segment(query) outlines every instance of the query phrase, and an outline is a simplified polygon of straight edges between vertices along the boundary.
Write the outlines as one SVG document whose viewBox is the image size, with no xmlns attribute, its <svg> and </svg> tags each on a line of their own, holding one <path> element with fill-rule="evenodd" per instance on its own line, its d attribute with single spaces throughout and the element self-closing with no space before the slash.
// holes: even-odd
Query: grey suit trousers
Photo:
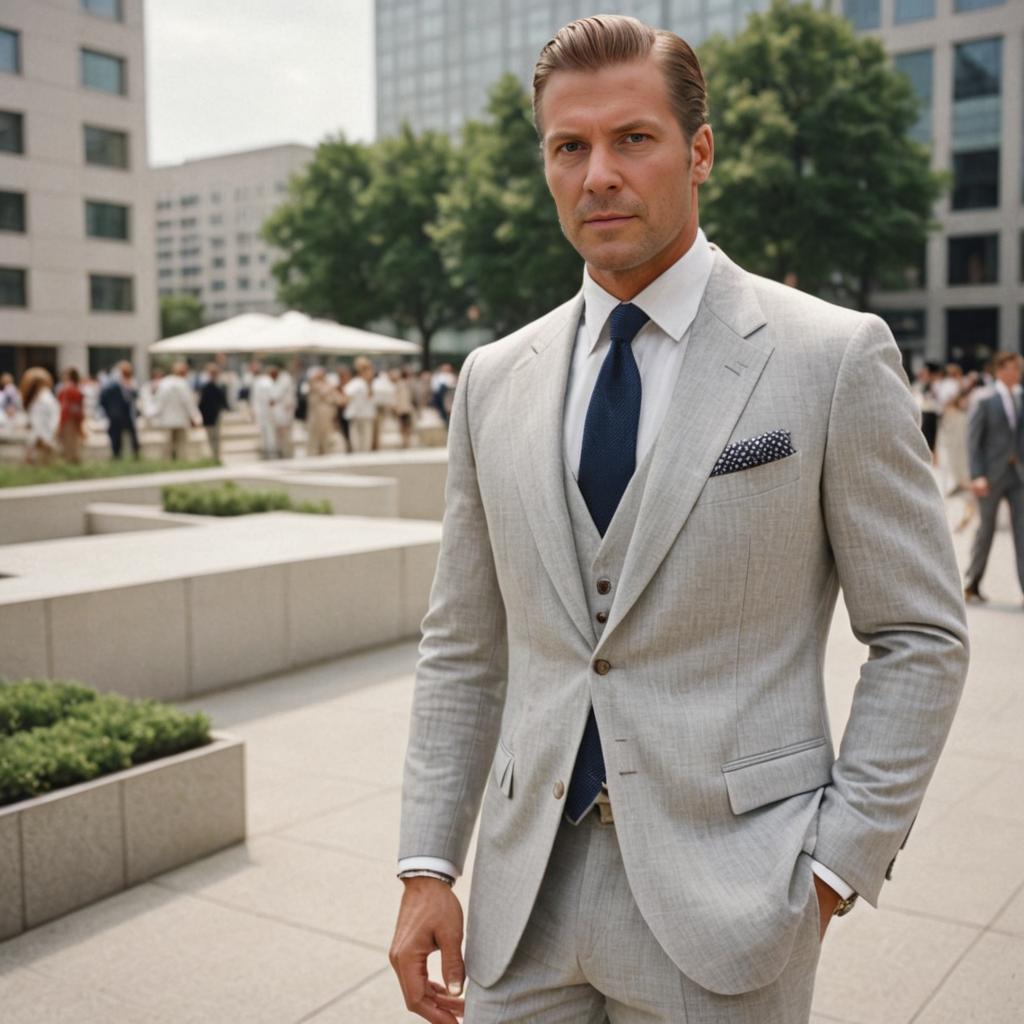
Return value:
<svg viewBox="0 0 1024 1024">
<path fill-rule="evenodd" d="M 820 950 L 818 904 L 812 882 L 808 893 L 803 922 L 789 962 L 774 983 L 741 995 L 722 995 L 706 990 L 682 974 L 651 933 L 630 891 L 613 825 L 602 825 L 593 812 L 578 826 L 561 823 L 539 895 L 509 968 L 497 983 L 486 989 L 469 979 L 464 1024 L 743 1024 L 805 1024 L 809 1020 L 815 973 Z M 686 863 L 679 862 L 679 874 L 686 876 Z"/>
<path fill-rule="evenodd" d="M 1005 498 L 1009 504 L 1019 583 L 1024 591 L 1024 483 L 1015 471 L 1005 473 L 999 480 L 990 481 L 990 492 L 986 497 L 978 499 L 980 522 L 973 542 L 970 562 L 965 577 L 968 585 L 977 588 L 984 574 L 995 533 L 999 507 Z"/>
</svg>

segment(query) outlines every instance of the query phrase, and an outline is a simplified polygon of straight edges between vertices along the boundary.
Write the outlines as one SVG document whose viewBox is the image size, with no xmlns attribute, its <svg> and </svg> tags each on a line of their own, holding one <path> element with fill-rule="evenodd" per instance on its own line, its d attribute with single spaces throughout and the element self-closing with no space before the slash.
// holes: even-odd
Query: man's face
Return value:
<svg viewBox="0 0 1024 1024">
<path fill-rule="evenodd" d="M 996 377 L 1004 383 L 1010 390 L 1020 384 L 1022 375 L 1021 366 L 1021 358 L 1006 361 L 996 372 Z"/>
<path fill-rule="evenodd" d="M 713 160 L 713 141 L 710 128 L 703 126 L 689 145 L 672 109 L 664 76 L 653 58 L 611 66 L 596 72 L 557 71 L 548 80 L 539 105 L 545 173 L 564 234 L 585 260 L 594 279 L 621 298 L 630 298 L 676 261 L 691 246 L 697 230 L 697 186 L 708 178 Z"/>
</svg>

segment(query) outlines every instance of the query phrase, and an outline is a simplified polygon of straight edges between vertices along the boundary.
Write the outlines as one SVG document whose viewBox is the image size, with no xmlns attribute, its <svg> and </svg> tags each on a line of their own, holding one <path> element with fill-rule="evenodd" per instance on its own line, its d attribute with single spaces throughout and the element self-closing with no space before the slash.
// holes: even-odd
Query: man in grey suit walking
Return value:
<svg viewBox="0 0 1024 1024">
<path fill-rule="evenodd" d="M 598 16 L 563 27 L 541 53 L 534 74 L 534 110 L 548 182 L 563 230 L 586 262 L 581 293 L 549 314 L 466 358 L 452 409 L 443 540 L 420 650 L 404 785 L 399 865 L 405 888 L 391 953 L 408 1008 L 434 1024 L 554 1023 L 797 1024 L 808 1019 L 820 941 L 830 917 L 860 897 L 873 904 L 917 812 L 955 711 L 968 663 L 963 601 L 949 534 L 897 348 L 881 319 L 828 304 L 740 270 L 698 228 L 698 193 L 714 162 L 703 75 L 686 42 L 626 17 Z M 822 675 L 825 642 L 840 586 L 857 636 L 870 647 L 838 756 L 832 748 Z M 483 800 L 463 962 L 461 906 L 450 886 L 461 870 Z M 427 956 L 440 949 L 444 985 L 428 980 Z"/>
<path fill-rule="evenodd" d="M 978 499 L 980 519 L 966 576 L 965 597 L 968 601 L 985 601 L 979 589 L 994 537 L 999 506 L 1006 498 L 1010 510 L 1019 582 L 1024 591 L 1024 416 L 1021 399 L 1021 357 L 1015 353 L 1002 352 L 993 357 L 992 366 L 995 382 L 992 393 L 975 405 L 968 420 L 968 454 L 972 490 Z"/>
</svg>

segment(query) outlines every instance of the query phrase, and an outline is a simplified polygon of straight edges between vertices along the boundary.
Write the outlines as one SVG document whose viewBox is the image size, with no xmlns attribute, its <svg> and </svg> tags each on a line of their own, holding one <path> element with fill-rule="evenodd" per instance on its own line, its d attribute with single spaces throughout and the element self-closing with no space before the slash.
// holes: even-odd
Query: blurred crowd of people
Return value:
<svg viewBox="0 0 1024 1024">
<path fill-rule="evenodd" d="M 396 422 L 402 448 L 411 447 L 422 412 L 433 409 L 438 423 L 447 424 L 458 375 L 450 363 L 420 373 L 408 366 L 378 370 L 369 358 L 361 356 L 333 371 L 317 365 L 304 370 L 297 362 L 289 369 L 281 362 L 253 360 L 240 374 L 228 368 L 222 356 L 197 370 L 180 361 L 168 372 L 155 367 L 148 381 L 138 382 L 131 363 L 125 360 L 93 377 L 83 377 L 76 368 L 66 368 L 56 384 L 48 370 L 36 366 L 25 371 L 19 384 L 9 372 L 0 376 L 0 435 L 25 439 L 24 462 L 43 466 L 59 458 L 78 464 L 90 423 L 108 434 L 111 458 L 120 459 L 129 447 L 134 458 L 140 458 L 142 427 L 165 432 L 165 456 L 174 461 L 185 457 L 191 429 L 203 426 L 211 455 L 220 462 L 222 451 L 222 415 L 234 409 L 248 414 L 259 430 L 259 454 L 266 459 L 294 457 L 296 421 L 305 422 L 306 455 L 320 455 L 335 451 L 366 452 L 380 449 L 383 423 L 390 417 Z"/>
</svg>

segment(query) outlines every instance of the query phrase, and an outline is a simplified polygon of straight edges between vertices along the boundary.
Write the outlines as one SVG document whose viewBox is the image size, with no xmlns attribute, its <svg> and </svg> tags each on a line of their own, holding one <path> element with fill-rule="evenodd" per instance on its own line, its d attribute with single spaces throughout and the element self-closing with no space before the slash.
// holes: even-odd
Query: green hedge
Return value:
<svg viewBox="0 0 1024 1024">
<path fill-rule="evenodd" d="M 0 682 L 0 806 L 9 804 L 209 743 L 211 739 L 209 719 L 203 714 L 188 715 L 172 707 L 153 701 L 136 701 L 114 694 L 102 694 L 73 683 L 40 681 Z"/>
<path fill-rule="evenodd" d="M 27 486 L 52 483 L 139 475 L 164 472 L 174 472 L 220 466 L 216 460 L 206 459 L 187 462 L 181 461 L 124 459 L 120 460 L 89 462 L 74 464 L 59 462 L 49 466 L 36 466 L 0 464 L 0 488 Z"/>
<path fill-rule="evenodd" d="M 285 491 L 254 491 L 244 490 L 231 480 L 220 486 L 211 487 L 200 484 L 174 485 L 163 487 L 161 492 L 164 512 L 213 516 L 233 516 L 274 511 L 289 511 L 328 515 L 332 514 L 332 507 L 329 501 L 293 503 Z"/>
</svg>

